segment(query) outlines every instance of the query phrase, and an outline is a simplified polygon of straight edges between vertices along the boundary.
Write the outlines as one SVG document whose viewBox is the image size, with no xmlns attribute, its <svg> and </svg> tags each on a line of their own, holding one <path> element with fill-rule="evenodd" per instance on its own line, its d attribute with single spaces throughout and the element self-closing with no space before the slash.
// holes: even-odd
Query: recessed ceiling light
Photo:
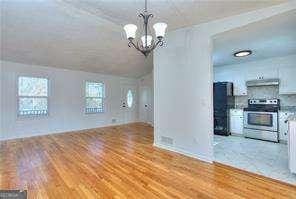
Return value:
<svg viewBox="0 0 296 199">
<path fill-rule="evenodd" d="M 252 54 L 252 51 L 250 50 L 244 50 L 236 52 L 233 54 L 235 57 L 244 57 Z"/>
</svg>

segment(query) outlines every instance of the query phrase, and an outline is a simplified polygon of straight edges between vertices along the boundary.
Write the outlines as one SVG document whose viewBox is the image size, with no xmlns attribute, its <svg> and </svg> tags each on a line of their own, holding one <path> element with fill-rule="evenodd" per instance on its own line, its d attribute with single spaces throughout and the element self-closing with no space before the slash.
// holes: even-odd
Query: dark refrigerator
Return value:
<svg viewBox="0 0 296 199">
<path fill-rule="evenodd" d="M 230 108 L 234 108 L 233 83 L 229 82 L 215 82 L 213 86 L 213 97 L 214 103 L 213 101 L 214 107 L 214 134 L 227 136 L 230 135 L 230 127 L 229 123 L 230 119 L 229 116 L 229 112 Z"/>
</svg>

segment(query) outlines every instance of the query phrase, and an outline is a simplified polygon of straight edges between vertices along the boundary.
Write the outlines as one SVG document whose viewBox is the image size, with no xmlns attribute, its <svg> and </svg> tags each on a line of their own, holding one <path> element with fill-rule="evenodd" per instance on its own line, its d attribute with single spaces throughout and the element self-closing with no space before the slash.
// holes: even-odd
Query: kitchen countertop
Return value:
<svg viewBox="0 0 296 199">
<path fill-rule="evenodd" d="M 296 106 L 281 106 L 280 111 L 291 112 L 295 112 L 296 114 Z M 248 107 L 242 106 L 236 106 L 233 108 L 230 109 L 243 109 Z"/>
<path fill-rule="evenodd" d="M 289 121 L 296 121 L 296 114 L 294 114 L 290 116 L 286 119 Z"/>
<path fill-rule="evenodd" d="M 282 106 L 280 110 L 278 111 L 287 112 L 295 112 L 296 114 L 296 106 Z M 239 111 L 239 109 L 243 110 L 244 108 L 248 108 L 246 107 L 237 106 L 234 108 L 230 108 L 233 109 L 238 109 Z"/>
<path fill-rule="evenodd" d="M 243 108 L 231 108 L 228 110 L 243 110 Z"/>
<path fill-rule="evenodd" d="M 294 112 L 296 113 L 296 106 L 281 106 L 280 112 L 281 111 Z"/>
<path fill-rule="evenodd" d="M 236 106 L 232 109 L 242 109 L 247 107 L 243 105 L 242 105 L 234 105 Z"/>
</svg>

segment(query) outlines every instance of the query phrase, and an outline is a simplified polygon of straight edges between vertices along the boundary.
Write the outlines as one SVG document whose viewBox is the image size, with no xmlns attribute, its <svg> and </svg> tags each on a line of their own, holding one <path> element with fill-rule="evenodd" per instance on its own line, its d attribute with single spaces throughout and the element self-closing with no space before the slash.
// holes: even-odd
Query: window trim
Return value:
<svg viewBox="0 0 296 199">
<path fill-rule="evenodd" d="M 16 102 L 17 104 L 17 108 L 16 112 L 17 114 L 17 118 L 24 118 L 47 117 L 49 116 L 50 104 L 50 81 L 48 77 L 36 75 L 18 75 L 16 81 L 16 94 L 17 98 Z M 34 78 L 47 79 L 47 96 L 20 96 L 19 93 L 19 78 L 21 77 Z M 47 100 L 47 113 L 45 114 L 35 114 L 21 115 L 19 109 L 20 98 L 46 98 Z"/>
<path fill-rule="evenodd" d="M 96 114 L 100 114 L 105 113 L 106 109 L 105 111 L 105 103 L 106 93 L 106 89 L 105 89 L 106 87 L 104 82 L 103 81 L 95 80 L 85 80 L 84 83 L 84 114 L 87 115 Z M 94 83 L 102 84 L 103 86 L 103 97 L 88 97 L 86 95 L 86 88 L 87 82 Z M 102 99 L 102 111 L 100 112 L 88 112 L 86 111 L 87 107 L 86 108 L 87 100 L 89 98 L 97 98 Z"/>
</svg>

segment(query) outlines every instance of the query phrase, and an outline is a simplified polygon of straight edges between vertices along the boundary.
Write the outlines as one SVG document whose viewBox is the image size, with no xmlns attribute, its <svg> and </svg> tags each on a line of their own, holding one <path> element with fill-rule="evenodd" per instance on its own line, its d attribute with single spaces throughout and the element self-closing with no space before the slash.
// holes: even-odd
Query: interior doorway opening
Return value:
<svg viewBox="0 0 296 199">
<path fill-rule="evenodd" d="M 296 114 L 296 86 L 291 74 L 296 74 L 295 59 L 296 61 L 296 37 L 294 33 L 296 27 L 292 25 L 296 19 L 295 11 L 291 11 L 277 16 L 217 35 L 213 41 L 213 64 L 214 80 L 213 84 L 214 126 L 214 136 L 213 140 L 214 160 L 217 162 L 288 183 L 292 184 L 296 184 L 296 175 L 291 167 L 291 156 L 295 156 L 295 152 L 290 152 L 291 147 L 288 126 L 290 116 Z M 249 52 L 239 56 L 235 56 L 242 52 Z"/>
</svg>

